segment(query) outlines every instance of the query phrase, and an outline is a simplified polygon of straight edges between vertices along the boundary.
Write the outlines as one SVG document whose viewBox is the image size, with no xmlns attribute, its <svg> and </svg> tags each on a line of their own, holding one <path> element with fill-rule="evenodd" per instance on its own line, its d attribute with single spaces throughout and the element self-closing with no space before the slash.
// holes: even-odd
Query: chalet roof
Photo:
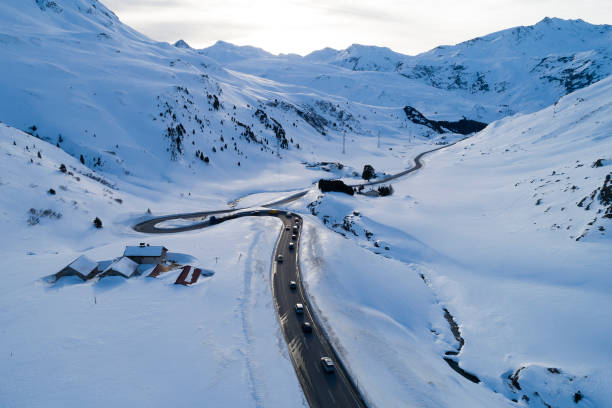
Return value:
<svg viewBox="0 0 612 408">
<path fill-rule="evenodd" d="M 81 274 L 86 275 L 93 271 L 94 269 L 98 267 L 98 264 L 94 261 L 90 259 L 83 255 L 81 255 L 70 264 L 67 266 L 70 268 Z"/>
<path fill-rule="evenodd" d="M 165 247 L 161 246 L 127 246 L 124 252 L 123 256 L 132 256 L 153 257 L 162 256 L 164 250 L 168 251 Z"/>
<path fill-rule="evenodd" d="M 138 268 L 139 264 L 126 257 L 121 257 L 110 264 L 102 273 L 105 273 L 111 270 L 115 271 L 124 275 L 128 277 L 132 275 Z"/>
</svg>

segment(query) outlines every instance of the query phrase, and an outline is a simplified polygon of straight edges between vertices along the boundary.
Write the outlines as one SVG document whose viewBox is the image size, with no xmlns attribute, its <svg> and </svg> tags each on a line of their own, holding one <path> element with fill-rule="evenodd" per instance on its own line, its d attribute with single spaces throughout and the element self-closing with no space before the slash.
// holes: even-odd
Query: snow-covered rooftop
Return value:
<svg viewBox="0 0 612 408">
<path fill-rule="evenodd" d="M 94 270 L 98 265 L 96 262 L 90 259 L 83 255 L 81 255 L 68 266 L 78 272 L 84 274 L 88 274 Z"/>
<path fill-rule="evenodd" d="M 122 274 L 128 277 L 134 273 L 138 269 L 139 264 L 126 257 L 121 257 L 115 261 L 104 270 L 104 273 L 109 272 L 107 271 L 113 270 Z"/>
<path fill-rule="evenodd" d="M 162 246 L 127 246 L 124 252 L 124 256 L 161 256 L 165 248 Z"/>
</svg>

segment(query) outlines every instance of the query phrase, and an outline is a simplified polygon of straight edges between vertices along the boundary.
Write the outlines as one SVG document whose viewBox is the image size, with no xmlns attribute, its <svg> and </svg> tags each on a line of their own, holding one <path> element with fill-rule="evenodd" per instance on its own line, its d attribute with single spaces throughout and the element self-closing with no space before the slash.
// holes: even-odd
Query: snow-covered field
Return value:
<svg viewBox="0 0 612 408">
<path fill-rule="evenodd" d="M 87 250 L 79 234 L 65 230 L 63 243 L 56 242 L 54 230 L 38 231 L 38 240 L 29 239 L 22 233 L 12 236 L 13 242 L 0 263 L 4 282 L 0 291 L 1 360 L 0 367 L 0 399 L 3 407 L 160 406 L 192 406 L 199 403 L 209 406 L 268 406 L 273 407 L 300 406 L 305 404 L 276 319 L 269 282 L 270 258 L 280 225 L 276 219 L 258 218 L 228 222 L 203 231 L 178 235 L 149 237 L 105 234 L 112 242 Z M 196 257 L 189 263 L 215 272 L 213 276 L 201 278 L 197 284 L 187 287 L 173 284 L 179 271 L 168 272 L 156 278 L 142 276 L 134 278 L 109 277 L 84 283 L 79 278 L 62 278 L 56 285 L 41 281 L 42 274 L 53 272 L 83 253 L 95 260 L 111 259 L 122 254 L 124 244 L 138 241 L 160 243 L 175 251 Z"/>
<path fill-rule="evenodd" d="M 383 48 L 356 46 L 340 51 L 325 49 L 304 57 L 274 54 L 221 42 L 203 51 L 153 41 L 126 26 L 97 0 L 7 1 L 0 3 L 0 227 L 3 233 L 0 266 L 0 407 L 119 406 L 306 406 L 276 319 L 269 281 L 271 254 L 281 226 L 276 219 L 243 217 L 202 230 L 172 235 L 145 236 L 131 230 L 135 223 L 158 215 L 259 206 L 309 188 L 305 197 L 284 206 L 305 216 L 300 262 L 308 293 L 340 355 L 371 406 L 475 407 L 608 406 L 612 396 L 609 311 L 612 307 L 612 238 L 612 98 L 610 26 L 594 26 L 584 22 L 546 19 L 532 27 L 519 27 L 415 56 L 404 56 Z M 191 287 L 173 285 L 179 270 L 153 277 L 107 278 L 85 282 L 66 277 L 53 285 L 44 280 L 82 254 L 100 262 L 121 256 L 124 246 L 142 242 L 166 246 L 175 259 L 214 272 Z M 312 185 L 320 178 L 341 178 L 350 183 L 359 182 L 364 164 L 371 164 L 379 176 L 408 168 L 415 154 L 465 137 L 449 131 L 449 123 L 464 117 L 492 124 L 467 140 L 425 157 L 422 170 L 392 182 L 394 193 L 384 198 L 321 192 Z M 482 381 L 474 385 L 443 360 L 449 358 Z M 172 220 L 159 227 L 185 226 L 202 220 Z M 96 216 L 104 228 L 93 227 Z"/>
</svg>

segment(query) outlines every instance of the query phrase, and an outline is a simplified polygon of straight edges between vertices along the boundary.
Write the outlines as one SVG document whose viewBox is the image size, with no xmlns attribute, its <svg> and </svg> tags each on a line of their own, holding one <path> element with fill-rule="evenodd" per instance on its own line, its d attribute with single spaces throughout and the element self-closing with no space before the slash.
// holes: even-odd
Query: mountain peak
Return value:
<svg viewBox="0 0 612 408">
<path fill-rule="evenodd" d="M 273 56 L 272 54 L 260 48 L 249 46 L 242 46 L 233 44 L 225 41 L 219 40 L 213 45 L 207 48 L 202 49 L 200 53 L 222 63 L 229 63 L 249 59 L 253 59 L 268 58 Z"/>
<path fill-rule="evenodd" d="M 174 43 L 174 47 L 186 49 L 190 49 L 192 48 L 188 43 L 181 39 Z"/>
</svg>

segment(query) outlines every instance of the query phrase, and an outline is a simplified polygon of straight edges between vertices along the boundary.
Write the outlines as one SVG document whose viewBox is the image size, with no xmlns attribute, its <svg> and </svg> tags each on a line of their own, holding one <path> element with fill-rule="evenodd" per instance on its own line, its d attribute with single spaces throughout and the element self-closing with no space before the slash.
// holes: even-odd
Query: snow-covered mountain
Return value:
<svg viewBox="0 0 612 408">
<path fill-rule="evenodd" d="M 336 66 L 355 71 L 368 71 L 394 73 L 436 89 L 426 93 L 435 92 L 436 98 L 458 100 L 465 97 L 470 100 L 469 110 L 457 109 L 472 118 L 487 122 L 519 112 L 526 113 L 541 109 L 553 103 L 564 95 L 598 81 L 612 73 L 612 25 L 593 25 L 580 20 L 568 20 L 546 18 L 535 25 L 507 29 L 452 46 L 440 46 L 428 52 L 414 56 L 404 55 L 383 47 L 353 45 L 344 50 L 325 49 L 311 53 L 303 58 L 304 62 Z M 422 91 L 410 81 L 398 81 L 394 84 L 402 89 L 406 98 L 417 98 Z M 431 115 L 437 110 L 434 103 L 422 103 L 417 107 Z M 374 95 L 378 98 L 378 103 L 398 103 L 380 92 Z M 282 80 L 282 73 L 274 73 L 272 78 Z M 223 63 L 237 61 L 224 57 Z M 241 64 L 240 69 L 249 69 L 247 64 Z M 253 67 L 248 72 L 262 72 Z M 366 103 L 376 104 L 373 99 L 368 99 Z M 385 76 L 379 75 L 380 81 L 385 82 Z M 287 63 L 293 70 L 296 65 Z"/>
<path fill-rule="evenodd" d="M 262 49 L 250 46 L 238 46 L 222 41 L 218 41 L 212 46 L 200 51 L 200 54 L 207 56 L 218 61 L 227 62 L 233 62 L 246 59 L 251 59 L 270 58 L 274 56 L 271 54 Z"/>
<path fill-rule="evenodd" d="M 91 167 L 111 174 L 153 180 L 173 178 L 172 174 L 187 171 L 220 177 L 233 177 L 226 170 L 238 167 L 252 175 L 280 151 L 289 162 L 313 161 L 315 149 L 326 153 L 315 160 L 342 161 L 341 148 L 343 134 L 350 133 L 356 151 L 380 135 L 397 139 L 427 140 L 438 133 L 405 115 L 407 105 L 428 118 L 455 121 L 464 117 L 486 123 L 514 112 L 530 112 L 551 104 L 568 91 L 583 86 L 609 75 L 610 27 L 595 26 L 579 21 L 545 20 L 535 26 L 504 31 L 452 47 L 442 47 L 415 57 L 403 56 L 388 49 L 355 45 L 341 52 L 328 49 L 303 57 L 292 55 L 275 56 L 255 47 L 240 47 L 222 42 L 203 50 L 194 50 L 182 41 L 173 45 L 152 41 L 121 23 L 113 13 L 97 0 L 25 1 L 10 0 L 0 4 L 2 74 L 0 80 L 5 95 L 0 105 L 0 121 L 50 141 Z"/>
<path fill-rule="evenodd" d="M 343 133 L 350 132 L 355 140 L 370 140 L 380 132 L 396 136 L 408 134 L 426 141 L 437 134 L 426 127 L 410 122 L 402 112 L 402 106 L 380 108 L 365 105 L 339 95 L 313 90 L 305 92 L 302 86 L 284 83 L 226 69 L 224 62 L 268 58 L 269 54 L 252 47 L 237 47 L 221 42 L 205 51 L 194 51 L 184 42 L 173 45 L 152 41 L 121 23 L 114 14 L 96 0 L 23 2 L 12 0 L 0 4 L 1 37 L 0 54 L 4 63 L 0 77 L 4 97 L 0 105 L 0 120 L 56 144 L 91 168 L 122 177 L 134 177 L 144 182 L 173 179 L 186 171 L 220 178 L 233 176 L 233 170 L 239 167 L 246 175 L 254 175 L 281 151 L 293 164 L 312 159 L 313 152 L 325 145 L 328 156 L 316 160 L 338 161 Z M 224 60 L 222 65 L 205 54 Z"/>
</svg>

